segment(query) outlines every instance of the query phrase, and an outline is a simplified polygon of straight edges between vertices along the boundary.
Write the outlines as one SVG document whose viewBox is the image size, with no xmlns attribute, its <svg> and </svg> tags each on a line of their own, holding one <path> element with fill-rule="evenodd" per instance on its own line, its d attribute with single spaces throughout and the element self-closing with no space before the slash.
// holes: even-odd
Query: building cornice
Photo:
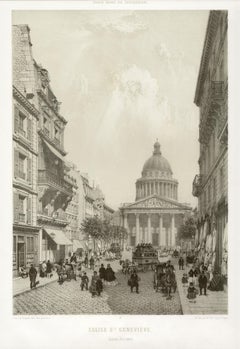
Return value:
<svg viewBox="0 0 240 349">
<path fill-rule="evenodd" d="M 38 153 L 34 150 L 33 149 L 31 145 L 31 142 L 27 140 L 26 140 L 22 137 L 20 136 L 22 135 L 13 134 L 13 140 L 15 141 L 22 146 L 27 150 L 34 154 L 36 156 L 38 156 Z"/>
<path fill-rule="evenodd" d="M 196 90 L 194 99 L 194 103 L 198 106 L 199 106 L 202 92 L 203 85 L 206 77 L 209 60 L 212 47 L 212 44 L 216 34 L 218 22 L 220 15 L 222 11 L 217 11 L 213 10 L 215 11 L 210 11 L 205 37 L 203 50 L 201 60 L 198 77 Z"/>
<path fill-rule="evenodd" d="M 13 97 L 19 102 L 34 116 L 39 120 L 39 117 L 40 113 L 35 107 L 35 106 L 31 104 L 21 92 L 14 86 L 13 87 Z"/>
<path fill-rule="evenodd" d="M 24 233 L 35 232 L 40 232 L 38 231 L 42 228 L 39 226 L 34 226 L 25 224 L 21 224 L 15 223 L 13 225 L 13 229 L 17 229 L 26 232 Z"/>
<path fill-rule="evenodd" d="M 14 179 L 13 182 L 13 187 L 19 189 L 26 191 L 31 194 L 36 195 L 38 195 L 37 191 L 36 191 L 31 188 L 26 184 L 19 182 L 18 181 Z"/>
</svg>

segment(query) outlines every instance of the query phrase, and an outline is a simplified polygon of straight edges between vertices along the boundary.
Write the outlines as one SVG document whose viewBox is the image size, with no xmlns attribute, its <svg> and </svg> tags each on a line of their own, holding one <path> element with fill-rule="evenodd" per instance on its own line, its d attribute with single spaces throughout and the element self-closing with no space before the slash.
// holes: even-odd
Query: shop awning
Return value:
<svg viewBox="0 0 240 349">
<path fill-rule="evenodd" d="M 44 229 L 46 233 L 50 236 L 55 243 L 59 245 L 73 245 L 73 243 L 65 236 L 64 232 L 60 230 L 52 229 L 46 228 L 48 229 Z"/>
<path fill-rule="evenodd" d="M 86 250 L 86 246 L 85 243 L 79 240 L 73 240 L 73 249 L 74 251 L 78 249 L 81 249 Z"/>
<path fill-rule="evenodd" d="M 48 141 L 43 140 L 44 143 L 52 153 L 62 161 L 65 161 L 65 159 L 58 150 L 55 149 L 52 145 L 47 142 Z"/>
</svg>

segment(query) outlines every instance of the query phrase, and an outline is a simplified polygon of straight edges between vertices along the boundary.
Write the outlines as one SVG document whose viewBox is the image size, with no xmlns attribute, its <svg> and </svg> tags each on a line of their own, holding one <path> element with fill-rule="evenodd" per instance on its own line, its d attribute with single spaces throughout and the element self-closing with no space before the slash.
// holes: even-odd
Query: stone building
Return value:
<svg viewBox="0 0 240 349">
<path fill-rule="evenodd" d="M 39 235 L 38 245 L 35 235 L 34 256 L 34 263 L 41 261 L 45 259 L 56 261 L 65 257 L 68 247 L 72 243 L 66 236 L 64 232 L 68 223 L 65 211 L 72 198 L 76 181 L 68 175 L 68 168 L 65 163 L 64 136 L 64 130 L 67 122 L 60 112 L 60 105 L 51 88 L 48 71 L 34 61 L 31 48 L 30 31 L 27 25 L 15 25 L 13 29 L 13 84 L 20 93 L 15 102 L 20 111 L 15 114 L 19 117 L 18 121 L 19 129 L 14 136 L 25 140 L 25 147 L 26 153 L 22 155 L 22 141 L 16 140 L 16 146 L 20 149 L 18 161 L 15 166 L 17 173 L 17 166 L 20 170 L 22 178 L 25 174 L 27 179 L 21 178 L 21 181 L 31 182 L 28 178 L 32 177 L 32 187 L 27 186 L 28 198 L 22 203 L 22 196 L 21 192 L 18 201 L 14 195 L 14 203 L 29 211 L 28 215 L 32 214 L 31 224 L 38 226 Z M 17 245 L 14 251 L 18 249 L 18 240 L 13 240 Z M 20 249 L 27 251 L 26 245 Z M 22 104 L 20 109 L 19 99 Z M 25 104 L 25 111 L 22 109 Z M 24 97 L 19 98 L 20 94 Z"/>
<path fill-rule="evenodd" d="M 33 70 L 30 66 L 29 61 L 31 58 L 31 45 L 25 46 L 24 42 L 30 42 L 27 28 L 13 26 L 13 59 L 12 63 L 13 93 L 13 173 L 13 275 L 17 277 L 20 266 L 28 266 L 32 263 L 36 264 L 39 260 L 39 228 L 37 224 L 37 165 L 38 145 L 37 126 L 39 115 L 36 100 L 29 83 L 33 78 Z"/>
<path fill-rule="evenodd" d="M 129 233 L 129 245 L 134 246 L 141 242 L 150 243 L 157 247 L 166 247 L 173 248 L 176 244 L 176 239 L 177 229 L 182 223 L 185 214 L 190 212 L 191 208 L 184 204 L 178 202 L 178 181 L 172 177 L 173 173 L 170 164 L 161 154 L 159 141 L 154 144 L 153 155 L 146 161 L 143 167 L 141 178 L 137 179 L 136 184 L 136 202 L 124 205 L 120 208 L 122 220 L 122 225 L 126 228 Z"/>
<path fill-rule="evenodd" d="M 73 187 L 73 194 L 72 199 L 69 203 L 66 209 L 66 218 L 68 222 L 66 229 L 66 235 L 68 239 L 72 241 L 72 245 L 69 248 L 68 252 L 75 252 L 79 249 L 85 250 L 85 245 L 82 241 L 82 235 L 80 227 L 80 224 L 82 220 L 83 207 L 84 201 L 83 190 L 81 190 L 82 185 L 82 181 L 80 172 L 77 168 L 76 165 L 70 162 L 67 162 L 68 169 L 68 175 L 76 182 Z"/>
<path fill-rule="evenodd" d="M 217 271 L 221 271 L 222 274 L 227 275 L 227 237 L 228 203 L 228 91 L 227 48 L 227 38 L 228 26 L 227 11 L 210 11 L 205 39 L 200 66 L 194 102 L 199 108 L 199 141 L 200 145 L 199 170 L 199 174 L 195 176 L 193 183 L 193 195 L 198 197 L 198 228 L 195 241 L 199 257 L 207 263 L 211 263 Z"/>
<path fill-rule="evenodd" d="M 39 229 L 37 225 L 37 157 L 37 122 L 39 117 L 39 113 L 26 96 L 26 92 L 18 90 L 16 86 L 13 86 L 13 114 L 14 118 L 13 123 L 14 126 L 13 131 L 13 167 L 14 171 L 13 176 L 13 239 L 13 268 L 14 276 L 18 275 L 19 266 L 28 266 L 32 263 L 38 263 Z"/>
</svg>

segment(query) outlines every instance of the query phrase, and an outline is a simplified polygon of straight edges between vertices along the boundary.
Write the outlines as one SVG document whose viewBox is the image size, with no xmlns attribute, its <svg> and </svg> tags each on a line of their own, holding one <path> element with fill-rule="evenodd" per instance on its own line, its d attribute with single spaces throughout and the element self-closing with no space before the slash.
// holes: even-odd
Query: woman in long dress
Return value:
<svg viewBox="0 0 240 349">
<path fill-rule="evenodd" d="M 108 264 L 106 269 L 105 272 L 105 276 L 104 281 L 105 279 L 105 284 L 110 285 L 116 285 L 117 283 L 114 271 L 113 270 L 110 265 L 111 264 Z"/>
</svg>

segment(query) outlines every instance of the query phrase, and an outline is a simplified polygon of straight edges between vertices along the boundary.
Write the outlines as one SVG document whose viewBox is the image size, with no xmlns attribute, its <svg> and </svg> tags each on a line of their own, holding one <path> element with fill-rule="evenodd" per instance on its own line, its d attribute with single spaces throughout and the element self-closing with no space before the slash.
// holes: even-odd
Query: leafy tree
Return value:
<svg viewBox="0 0 240 349">
<path fill-rule="evenodd" d="M 178 231 L 179 240 L 180 239 L 191 239 L 195 236 L 196 228 L 195 222 L 193 218 L 192 217 L 188 217 L 185 222 L 181 225 Z"/>
<path fill-rule="evenodd" d="M 85 236 L 87 240 L 90 236 L 93 240 L 94 248 L 95 251 L 96 241 L 100 239 L 102 235 L 102 223 L 100 219 L 96 216 L 92 217 L 85 218 L 81 225 L 81 229 L 85 235 Z"/>
</svg>

